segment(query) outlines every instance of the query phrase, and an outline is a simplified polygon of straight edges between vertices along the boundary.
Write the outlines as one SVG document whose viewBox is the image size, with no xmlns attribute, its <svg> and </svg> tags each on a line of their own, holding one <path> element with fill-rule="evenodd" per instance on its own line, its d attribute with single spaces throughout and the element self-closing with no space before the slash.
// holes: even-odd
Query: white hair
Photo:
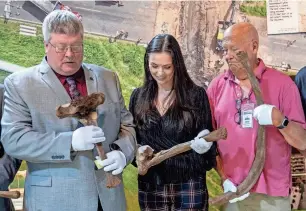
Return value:
<svg viewBox="0 0 306 211">
<path fill-rule="evenodd" d="M 45 42 L 49 42 L 50 40 L 51 33 L 65 34 L 70 35 L 76 35 L 80 33 L 82 37 L 84 32 L 83 26 L 81 22 L 76 15 L 69 11 L 65 10 L 54 10 L 46 16 L 43 22 L 42 29 L 43 36 Z"/>
</svg>

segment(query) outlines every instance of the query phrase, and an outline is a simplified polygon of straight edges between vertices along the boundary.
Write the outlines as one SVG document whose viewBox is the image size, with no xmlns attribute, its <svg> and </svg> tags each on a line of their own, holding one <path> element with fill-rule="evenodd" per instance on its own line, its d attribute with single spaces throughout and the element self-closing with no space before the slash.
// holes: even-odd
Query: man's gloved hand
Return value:
<svg viewBox="0 0 306 211">
<path fill-rule="evenodd" d="M 255 108 L 253 113 L 253 117 L 258 121 L 259 125 L 273 125 L 272 118 L 272 111 L 275 106 L 266 104 L 264 104 Z"/>
<path fill-rule="evenodd" d="M 74 151 L 82 151 L 91 150 L 94 148 L 94 144 L 97 143 L 105 141 L 105 138 L 103 130 L 99 127 L 95 126 L 85 126 L 77 129 L 73 132 L 72 139 L 72 147 Z"/>
<path fill-rule="evenodd" d="M 100 157 L 96 157 L 98 164 L 104 167 L 104 171 L 109 172 L 107 171 L 112 171 L 112 174 L 115 175 L 122 173 L 123 170 L 127 163 L 126 162 L 126 158 L 124 154 L 121 151 L 115 150 L 106 154 L 107 158 L 107 159 L 101 161 Z"/>
<path fill-rule="evenodd" d="M 207 142 L 204 138 L 200 138 L 202 137 L 209 134 L 210 133 L 209 130 L 205 129 L 206 130 L 201 131 L 194 140 L 191 141 L 191 145 L 190 146 L 193 150 L 200 154 L 202 154 L 206 152 L 210 149 L 213 144 L 212 142 Z"/>
<path fill-rule="evenodd" d="M 224 193 L 229 192 L 229 191 L 232 192 L 237 192 L 237 187 L 228 179 L 226 179 L 223 184 Z M 234 203 L 238 201 L 242 201 L 243 200 L 249 196 L 249 192 L 239 197 L 233 199 L 228 202 L 233 203 Z"/>
</svg>

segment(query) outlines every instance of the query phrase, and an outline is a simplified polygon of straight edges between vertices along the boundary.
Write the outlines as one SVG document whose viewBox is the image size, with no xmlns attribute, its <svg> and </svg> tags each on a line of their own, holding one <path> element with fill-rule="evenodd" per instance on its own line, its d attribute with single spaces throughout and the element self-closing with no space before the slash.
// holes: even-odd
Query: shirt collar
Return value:
<svg viewBox="0 0 306 211">
<path fill-rule="evenodd" d="M 79 70 L 74 74 L 69 76 L 65 76 L 58 73 L 54 71 L 54 72 L 61 82 L 64 83 L 66 82 L 66 78 L 68 77 L 72 77 L 77 81 L 75 82 L 82 83 L 85 81 L 84 69 L 83 71 L 82 65 Z"/>
</svg>

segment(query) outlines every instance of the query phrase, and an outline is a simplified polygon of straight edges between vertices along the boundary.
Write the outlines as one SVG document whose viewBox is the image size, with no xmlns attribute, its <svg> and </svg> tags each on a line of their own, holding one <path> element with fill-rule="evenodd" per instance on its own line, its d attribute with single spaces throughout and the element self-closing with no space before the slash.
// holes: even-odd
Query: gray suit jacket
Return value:
<svg viewBox="0 0 306 211">
<path fill-rule="evenodd" d="M 21 164 L 21 161 L 13 158 L 9 156 L 3 151 L 3 147 L 0 141 L 0 190 L 3 191 L 7 191 L 10 184 L 13 180 Z M 0 196 L 0 211 L 9 211 L 14 210 L 14 208 L 11 200 L 9 199 L 1 198 Z M 0 84 L 0 113 L 0 118 L 2 117 L 2 113 L 3 97 L 4 88 L 2 84 Z M 0 126 L 0 130 L 1 132 L 1 128 Z"/>
<path fill-rule="evenodd" d="M 104 170 L 95 170 L 94 159 L 97 154 L 96 150 L 71 153 L 72 132 L 79 126 L 78 120 L 72 118 L 58 119 L 55 114 L 55 108 L 60 105 L 71 102 L 70 97 L 44 58 L 40 65 L 33 67 L 21 72 L 13 73 L 5 79 L 4 110 L 2 121 L 2 142 L 7 153 L 14 157 L 27 161 L 28 171 L 25 186 L 25 203 L 27 211 L 96 211 L 99 197 L 104 211 L 126 211 L 126 205 L 123 184 L 113 189 L 107 189 L 105 185 L 106 179 Z M 90 64 L 83 64 L 88 94 L 95 92 L 104 92 L 106 102 L 98 107 L 98 123 L 105 133 L 106 139 L 103 145 L 106 152 L 110 151 L 110 143 L 117 143 L 127 158 L 129 164 L 135 156 L 136 141 L 132 116 L 125 107 L 118 78 L 116 74 L 101 67 Z"/>
</svg>

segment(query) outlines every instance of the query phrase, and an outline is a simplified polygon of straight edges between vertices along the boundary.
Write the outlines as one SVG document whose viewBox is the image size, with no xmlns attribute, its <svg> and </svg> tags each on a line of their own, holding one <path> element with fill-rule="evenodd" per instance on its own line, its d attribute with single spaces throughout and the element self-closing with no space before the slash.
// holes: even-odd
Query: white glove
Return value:
<svg viewBox="0 0 306 211">
<path fill-rule="evenodd" d="M 113 176 L 114 175 L 117 175 L 121 173 L 126 165 L 126 158 L 124 154 L 121 151 L 115 150 L 106 154 L 107 158 L 107 159 L 101 161 L 100 157 L 96 157 L 98 164 L 104 167 L 104 171 L 109 172 L 107 171 L 112 171 Z"/>
<path fill-rule="evenodd" d="M 223 184 L 224 193 L 229 192 L 229 191 L 232 192 L 237 192 L 237 187 L 228 179 L 226 179 Z M 233 199 L 228 202 L 233 203 L 234 203 L 238 201 L 242 201 L 243 200 L 249 196 L 249 192 L 239 197 Z"/>
<path fill-rule="evenodd" d="M 91 150 L 94 148 L 94 144 L 97 143 L 104 142 L 105 140 L 104 132 L 103 131 L 100 127 L 94 126 L 83 126 L 85 127 L 81 127 L 75 130 L 72 135 L 72 147 L 74 151 L 80 151 Z"/>
<path fill-rule="evenodd" d="M 201 131 L 194 140 L 191 141 L 191 143 L 190 147 L 195 151 L 200 154 L 202 154 L 206 152 L 210 149 L 213 144 L 212 142 L 207 142 L 204 138 L 200 138 L 202 137 L 209 134 L 210 133 L 208 129 Z"/>
<path fill-rule="evenodd" d="M 258 121 L 259 125 L 273 125 L 272 118 L 272 109 L 276 106 L 265 104 L 264 104 L 255 108 L 253 113 L 253 117 Z"/>
<path fill-rule="evenodd" d="M 140 146 L 138 149 L 138 153 L 140 154 L 145 152 L 144 151 L 148 148 L 152 150 L 153 151 L 155 150 L 153 149 L 148 145 L 142 145 L 144 146 Z"/>
</svg>

